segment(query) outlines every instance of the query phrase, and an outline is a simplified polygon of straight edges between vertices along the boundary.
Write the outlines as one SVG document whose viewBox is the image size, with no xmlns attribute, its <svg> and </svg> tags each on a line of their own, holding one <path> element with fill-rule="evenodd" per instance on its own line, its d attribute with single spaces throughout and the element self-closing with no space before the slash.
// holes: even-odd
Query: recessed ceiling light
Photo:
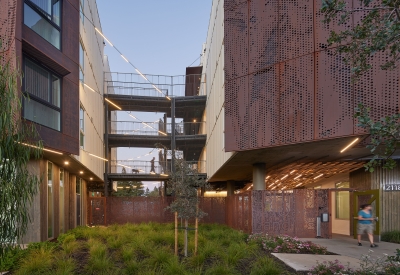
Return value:
<svg viewBox="0 0 400 275">
<path fill-rule="evenodd" d="M 69 162 L 67 161 L 64 162 L 65 165 L 69 165 Z"/>
<path fill-rule="evenodd" d="M 83 174 L 83 171 L 80 171 L 80 174 Z"/>
<path fill-rule="evenodd" d="M 93 180 L 92 176 L 90 179 L 91 180 Z"/>
</svg>

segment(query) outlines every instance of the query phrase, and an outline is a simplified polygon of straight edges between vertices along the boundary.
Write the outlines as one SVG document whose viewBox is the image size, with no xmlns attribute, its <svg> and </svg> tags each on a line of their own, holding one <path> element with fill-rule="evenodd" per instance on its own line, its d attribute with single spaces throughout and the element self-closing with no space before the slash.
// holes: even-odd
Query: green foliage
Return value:
<svg viewBox="0 0 400 275">
<path fill-rule="evenodd" d="M 172 274 L 269 274 L 286 274 L 280 263 L 275 261 L 273 257 L 268 257 L 261 247 L 254 242 L 247 242 L 247 235 L 223 225 L 200 225 L 199 238 L 202 242 L 197 255 L 193 255 L 194 248 L 189 246 L 189 257 L 183 258 L 174 256 L 174 224 L 165 224 L 147 223 L 145 224 L 136 224 L 114 225 L 104 228 L 97 227 L 93 228 L 78 227 L 60 236 L 57 242 L 36 243 L 19 252 L 17 257 L 12 259 L 13 265 L 12 274 L 116 274 Z M 73 252 L 67 253 L 65 246 L 78 241 L 79 247 Z M 183 243 L 183 235 L 178 242 Z M 194 234 L 193 230 L 188 234 Z"/>
<path fill-rule="evenodd" d="M 249 236 L 248 241 L 258 243 L 267 251 L 275 253 L 285 253 L 308 254 L 317 254 L 324 255 L 329 253 L 326 248 L 319 245 L 315 244 L 310 241 L 302 241 L 295 237 L 291 237 L 286 235 L 282 235 L 274 236 L 266 234 L 256 234 Z"/>
<path fill-rule="evenodd" d="M 252 265 L 252 267 L 250 275 L 276 275 L 283 274 L 283 270 L 282 269 L 273 259 L 266 257 L 259 257 Z"/>
<path fill-rule="evenodd" d="M 396 243 L 400 244 L 400 230 L 392 230 L 394 231 L 390 231 L 382 233 L 381 238 L 381 240 L 387 242 Z"/>
<path fill-rule="evenodd" d="M 25 123 L 21 117 L 21 102 L 18 89 L 21 82 L 21 74 L 18 68 L 14 68 L 10 61 L 0 65 L 0 170 L 0 265 L 6 252 L 13 248 L 16 242 L 22 238 L 26 232 L 29 219 L 29 208 L 35 194 L 40 181 L 38 177 L 30 173 L 27 166 L 31 157 L 38 158 L 41 156 L 42 148 L 41 142 L 35 142 L 38 137 L 36 130 L 33 126 Z M 37 147 L 26 146 L 27 144 L 33 145 Z M 2 48 L 0 40 L 0 53 Z"/>
<path fill-rule="evenodd" d="M 364 128 L 370 133 L 371 141 L 367 147 L 373 155 L 372 159 L 365 165 L 366 170 L 370 172 L 374 172 L 375 168 L 379 166 L 388 169 L 393 169 L 396 165 L 396 163 L 392 156 L 399 144 L 400 140 L 400 123 L 399 125 L 400 114 L 396 114 L 384 117 L 377 121 L 374 121 L 370 116 L 370 108 L 365 107 L 361 102 L 356 109 L 355 117 L 359 120 L 357 126 Z"/>
<path fill-rule="evenodd" d="M 332 31 L 328 40 L 329 45 L 338 45 L 337 49 L 339 53 L 344 55 L 344 60 L 352 66 L 352 70 L 353 76 L 357 78 L 363 73 L 371 68 L 370 61 L 372 56 L 379 52 L 385 52 L 387 56 L 385 63 L 381 65 L 381 69 L 391 69 L 395 67 L 397 62 L 400 58 L 400 4 L 398 0 L 379 0 L 375 1 L 369 0 L 361 0 L 355 1 L 353 5 L 346 5 L 346 0 L 322 0 L 322 8 L 321 10 L 325 17 L 325 23 L 329 24 L 335 21 L 339 25 L 345 26 L 344 30 L 338 32 Z M 360 17 L 360 21 L 353 25 L 352 20 L 353 17 Z"/>
<path fill-rule="evenodd" d="M 117 186 L 123 188 L 118 188 L 117 191 L 112 193 L 112 196 L 123 197 L 130 197 L 143 196 L 145 193 L 144 187 L 142 182 L 132 181 L 125 181 L 127 182 L 121 181 L 123 182 L 118 182 Z"/>
</svg>

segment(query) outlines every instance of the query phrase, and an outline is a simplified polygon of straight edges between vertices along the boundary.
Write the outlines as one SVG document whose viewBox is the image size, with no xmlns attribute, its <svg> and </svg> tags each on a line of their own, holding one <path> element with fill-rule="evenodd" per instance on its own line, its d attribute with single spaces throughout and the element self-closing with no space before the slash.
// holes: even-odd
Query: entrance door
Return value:
<svg viewBox="0 0 400 275">
<path fill-rule="evenodd" d="M 370 190 L 366 191 L 358 191 L 353 193 L 353 200 L 354 204 L 353 213 L 354 221 L 353 228 L 353 232 L 354 238 L 357 238 L 357 229 L 358 213 L 360 209 L 360 206 L 364 204 L 371 204 L 373 211 L 372 215 L 379 218 L 380 208 L 379 195 L 380 191 L 378 190 Z M 375 228 L 373 234 L 377 236 L 381 235 L 380 234 L 380 221 L 375 222 Z"/>
<path fill-rule="evenodd" d="M 90 225 L 93 226 L 104 226 L 106 223 L 105 211 L 106 209 L 106 198 L 104 197 L 99 197 L 95 198 L 91 198 L 89 199 L 90 211 Z"/>
</svg>

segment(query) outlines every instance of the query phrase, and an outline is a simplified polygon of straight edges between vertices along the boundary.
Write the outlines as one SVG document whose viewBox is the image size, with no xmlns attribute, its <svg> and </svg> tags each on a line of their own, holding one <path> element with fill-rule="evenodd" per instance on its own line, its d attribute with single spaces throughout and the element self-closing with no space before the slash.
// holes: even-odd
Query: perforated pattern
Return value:
<svg viewBox="0 0 400 275">
<path fill-rule="evenodd" d="M 316 217 L 329 212 L 329 190 L 312 190 L 302 189 L 304 190 L 282 191 L 253 191 L 252 206 L 253 233 L 265 233 L 274 235 L 285 234 L 302 238 L 311 238 L 317 236 L 316 227 Z M 330 227 L 330 222 L 322 224 L 321 232 L 321 236 L 325 238 L 331 238 Z"/>
<path fill-rule="evenodd" d="M 16 0 L 5 0 L 0 2 L 0 36 L 2 41 L 2 45 L 0 48 L 0 61 L 3 65 L 6 62 L 10 61 L 14 67 L 16 63 L 15 56 L 15 34 L 16 12 Z"/>
<path fill-rule="evenodd" d="M 373 115 L 375 119 L 398 112 L 399 96 L 399 70 L 389 71 L 382 71 L 379 66 L 384 62 L 384 54 L 377 54 L 372 61 L 373 69 L 353 85 L 350 78 L 350 67 L 343 63 L 341 56 L 335 55 L 335 50 L 327 46 L 326 42 L 331 30 L 343 30 L 345 26 L 337 27 L 337 20 L 327 26 L 322 22 L 323 18 L 320 12 L 321 0 L 306 0 L 294 1 L 272 0 L 237 1 L 227 0 L 225 4 L 225 17 L 224 32 L 225 54 L 225 147 L 226 151 L 240 151 L 272 146 L 360 134 L 364 132 L 356 127 L 357 121 L 354 120 L 354 109 L 360 101 L 373 109 Z M 358 22 L 361 16 L 357 15 L 350 22 Z M 347 0 L 349 5 L 353 5 L 352 1 Z"/>
</svg>

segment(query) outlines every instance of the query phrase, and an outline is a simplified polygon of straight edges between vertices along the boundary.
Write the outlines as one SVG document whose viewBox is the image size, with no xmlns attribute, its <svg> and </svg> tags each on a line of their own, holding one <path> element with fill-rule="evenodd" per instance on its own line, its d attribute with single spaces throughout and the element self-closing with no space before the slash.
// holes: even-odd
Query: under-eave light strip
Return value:
<svg viewBox="0 0 400 275">
<path fill-rule="evenodd" d="M 116 107 L 117 109 L 121 110 L 123 109 L 111 101 L 106 98 L 104 99 L 112 105 Z"/>
<path fill-rule="evenodd" d="M 314 176 L 314 180 L 323 176 L 325 174 L 321 174 L 315 177 Z"/>
<path fill-rule="evenodd" d="M 83 83 L 83 85 L 93 92 L 97 92 L 96 91 L 85 83 Z"/>
<path fill-rule="evenodd" d="M 95 27 L 94 27 L 97 32 L 110 44 L 110 46 L 114 47 L 114 46 L 101 32 Z"/>
<path fill-rule="evenodd" d="M 348 149 L 360 139 L 358 138 L 355 139 L 355 140 L 350 143 L 350 144 L 340 151 L 340 153 L 342 153 Z"/>
<path fill-rule="evenodd" d="M 45 151 L 61 155 L 63 155 L 63 153 L 48 149 L 44 148 L 40 148 L 40 147 L 25 143 L 23 143 L 17 142 L 19 143 L 25 146 L 26 146 L 37 149 L 43 149 L 41 150 Z"/>
<path fill-rule="evenodd" d="M 90 155 L 99 159 L 100 159 L 104 161 L 109 161 L 106 159 L 93 154 L 89 153 L 89 155 Z"/>
</svg>

